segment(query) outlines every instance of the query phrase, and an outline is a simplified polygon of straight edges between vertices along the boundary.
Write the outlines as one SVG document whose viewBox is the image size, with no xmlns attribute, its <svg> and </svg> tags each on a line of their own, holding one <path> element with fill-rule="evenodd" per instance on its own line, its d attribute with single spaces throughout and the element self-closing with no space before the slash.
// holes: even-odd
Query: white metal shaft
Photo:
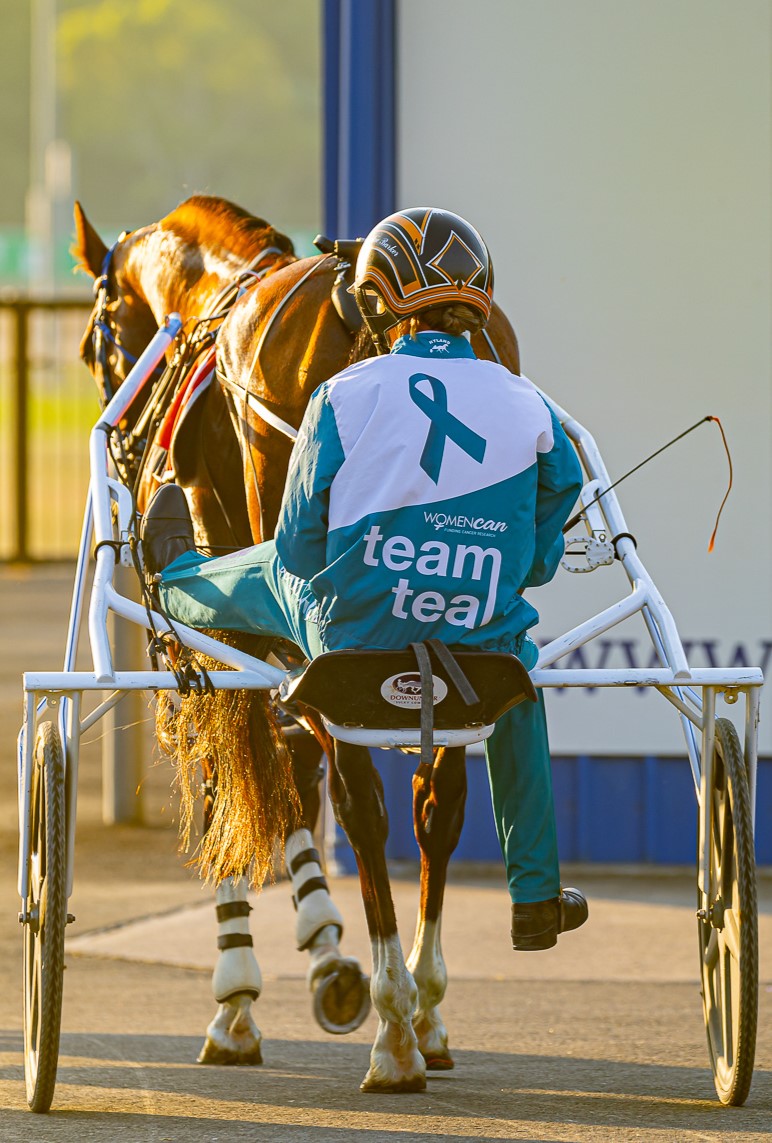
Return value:
<svg viewBox="0 0 772 1143">
<path fill-rule="evenodd" d="M 171 314 L 165 319 L 165 323 L 157 332 L 135 363 L 126 378 L 104 410 L 100 419 L 101 424 L 112 427 L 120 422 L 164 355 L 169 346 L 181 331 L 183 323 L 179 314 Z"/>
<path fill-rule="evenodd" d="M 613 605 L 544 646 L 540 649 L 538 667 L 545 667 L 563 657 L 597 635 L 602 633 L 639 611 L 647 601 L 645 589 L 639 584 L 629 596 Z"/>
<path fill-rule="evenodd" d="M 176 690 L 178 686 L 177 680 L 170 671 L 138 671 L 116 672 L 109 682 L 105 683 L 93 672 L 28 672 L 23 675 L 25 693 L 37 694 L 44 692 L 60 692 L 65 694 L 77 691 L 95 691 L 126 692 L 136 690 Z M 254 690 L 271 689 L 275 684 L 267 682 L 263 673 L 230 670 L 209 672 L 210 679 L 217 689 L 230 690 L 247 689 Z M 109 702 L 102 713 L 116 704 Z M 88 725 L 93 725 L 93 718 L 89 718 Z"/>
<path fill-rule="evenodd" d="M 174 630 L 182 639 L 186 645 L 202 653 L 207 654 L 237 671 L 248 671 L 262 678 L 264 686 L 277 687 L 285 677 L 285 671 L 270 666 L 264 662 L 175 621 Z M 138 624 L 143 627 L 147 627 L 147 616 L 145 608 L 119 595 L 110 584 L 105 591 L 105 599 L 110 609 L 117 614 Z M 169 622 L 153 611 L 153 619 L 159 631 L 170 631 Z"/>
</svg>

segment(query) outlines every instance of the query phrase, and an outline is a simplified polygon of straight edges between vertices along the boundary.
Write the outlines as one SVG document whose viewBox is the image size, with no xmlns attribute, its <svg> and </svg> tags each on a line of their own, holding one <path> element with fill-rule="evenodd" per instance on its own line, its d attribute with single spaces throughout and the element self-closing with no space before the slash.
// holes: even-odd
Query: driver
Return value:
<svg viewBox="0 0 772 1143">
<path fill-rule="evenodd" d="M 396 649 L 434 637 L 453 647 L 508 651 L 532 670 L 539 652 L 527 633 L 539 616 L 522 592 L 552 579 L 563 551 L 562 529 L 581 487 L 581 469 L 567 436 L 531 382 L 498 364 L 476 359 L 468 338 L 485 326 L 492 306 L 493 274 L 489 252 L 479 233 L 461 217 L 439 208 L 400 210 L 379 223 L 365 239 L 356 266 L 354 293 L 379 355 L 350 366 L 320 386 L 311 397 L 293 450 L 275 540 L 216 559 L 197 554 L 184 494 L 175 484 L 160 487 L 142 522 L 144 558 L 150 573 L 163 572 L 156 590 L 168 615 L 195 628 L 210 627 L 275 635 L 298 644 L 309 658 L 340 648 Z M 537 703 L 522 703 L 502 716 L 485 746 L 495 820 L 510 889 L 513 948 L 525 951 L 553 947 L 559 933 L 579 927 L 588 917 L 587 901 L 578 889 L 561 888 L 544 702 L 540 691 Z"/>
</svg>

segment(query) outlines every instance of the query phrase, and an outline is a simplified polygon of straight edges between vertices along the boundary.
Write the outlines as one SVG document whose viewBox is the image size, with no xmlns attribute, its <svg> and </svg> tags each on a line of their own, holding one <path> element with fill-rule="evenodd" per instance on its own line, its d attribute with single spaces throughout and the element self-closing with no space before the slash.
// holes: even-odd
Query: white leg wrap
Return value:
<svg viewBox="0 0 772 1143">
<path fill-rule="evenodd" d="M 287 840 L 285 848 L 285 860 L 292 881 L 293 901 L 297 909 L 296 936 L 298 949 L 303 950 L 312 945 L 316 936 L 327 926 L 334 926 L 338 929 L 337 938 L 339 942 L 343 929 L 343 918 L 330 896 L 326 880 L 322 872 L 317 851 L 313 847 L 313 837 L 306 828 L 293 833 Z"/>
<path fill-rule="evenodd" d="M 248 919 L 251 908 L 247 902 L 247 884 L 245 879 L 228 878 L 218 885 L 215 896 L 218 920 L 218 946 L 220 952 L 212 978 L 212 987 L 215 999 L 220 1004 L 239 994 L 246 994 L 254 1000 L 259 996 L 262 988 L 261 972 L 253 951 Z"/>
</svg>

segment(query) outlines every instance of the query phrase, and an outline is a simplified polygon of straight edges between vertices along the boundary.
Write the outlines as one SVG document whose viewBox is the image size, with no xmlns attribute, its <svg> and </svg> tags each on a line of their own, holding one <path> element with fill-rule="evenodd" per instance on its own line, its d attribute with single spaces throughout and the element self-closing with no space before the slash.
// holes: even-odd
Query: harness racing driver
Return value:
<svg viewBox="0 0 772 1143">
<path fill-rule="evenodd" d="M 341 648 L 396 649 L 434 637 L 453 647 L 513 652 L 531 670 L 539 654 L 527 633 L 539 617 L 522 592 L 552 580 L 563 551 L 562 529 L 581 488 L 581 468 L 567 436 L 531 382 L 496 363 L 476 359 L 468 337 L 484 327 L 492 306 L 493 274 L 489 252 L 479 233 L 461 217 L 440 209 L 415 208 L 389 215 L 367 236 L 357 259 L 354 293 L 379 355 L 356 363 L 322 384 L 311 397 L 292 454 L 275 539 L 217 559 L 197 554 L 184 495 L 176 485 L 163 485 L 152 500 L 143 523 L 143 553 L 150 572 L 162 571 L 157 593 L 168 615 L 195 628 L 219 628 L 275 635 L 298 644 L 309 658 Z M 559 933 L 581 926 L 589 914 L 582 892 L 560 886 L 550 759 L 542 692 L 536 703 L 524 702 L 503 714 L 485 745 L 494 814 L 512 898 L 512 941 L 516 951 L 554 947 Z"/>
</svg>

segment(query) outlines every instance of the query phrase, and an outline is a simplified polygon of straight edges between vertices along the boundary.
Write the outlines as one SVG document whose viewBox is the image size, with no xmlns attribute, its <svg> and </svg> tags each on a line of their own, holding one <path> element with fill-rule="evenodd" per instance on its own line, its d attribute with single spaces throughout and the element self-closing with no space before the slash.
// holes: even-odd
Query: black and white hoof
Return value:
<svg viewBox="0 0 772 1143">
<path fill-rule="evenodd" d="M 220 1004 L 217 1014 L 208 1027 L 206 1039 L 197 1059 L 198 1064 L 228 1066 L 255 1066 L 262 1065 L 261 1034 L 251 1015 L 252 995 L 242 994 Z"/>
</svg>

